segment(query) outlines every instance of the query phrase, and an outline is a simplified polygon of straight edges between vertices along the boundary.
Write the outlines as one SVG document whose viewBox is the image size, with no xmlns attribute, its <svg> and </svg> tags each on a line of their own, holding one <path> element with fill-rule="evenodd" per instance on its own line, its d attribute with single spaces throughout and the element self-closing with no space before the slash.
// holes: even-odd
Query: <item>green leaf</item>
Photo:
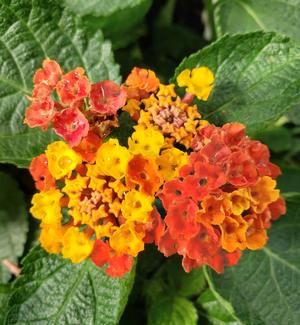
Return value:
<svg viewBox="0 0 300 325">
<path fill-rule="evenodd" d="M 120 116 L 119 117 L 119 127 L 114 129 L 110 135 L 110 137 L 118 139 L 120 144 L 127 147 L 128 145 L 128 139 L 134 131 L 133 126 L 135 125 L 134 121 L 130 117 L 129 113 L 125 112 L 121 112 Z"/>
<path fill-rule="evenodd" d="M 69 324 L 86 324 L 113 325 L 118 323 L 125 306 L 134 281 L 135 268 L 121 279 L 107 276 L 102 269 L 95 267 L 91 261 L 87 261 L 79 264 L 73 264 L 67 260 L 53 254 L 49 255 L 37 245 L 29 254 L 25 259 L 21 275 L 14 284 L 12 294 L 9 300 L 9 306 L 6 318 L 6 324 L 48 324 L 54 325 L 58 324 L 62 325 Z"/>
<path fill-rule="evenodd" d="M 133 40 L 133 38 L 139 35 L 137 24 L 140 23 L 152 4 L 152 0 L 116 0 L 112 1 L 102 0 L 91 0 L 87 1 L 83 0 L 65 0 L 65 5 L 79 16 L 81 16 L 84 23 L 93 30 L 102 29 L 106 38 L 108 38 L 112 41 L 115 48 L 123 47 Z"/>
<path fill-rule="evenodd" d="M 299 19 L 300 11 L 300 1 L 298 0 L 245 0 L 216 0 L 214 14 L 216 28 L 218 36 L 228 33 L 232 34 L 237 33 L 242 33 L 259 30 L 270 31 L 275 31 L 288 36 L 297 41 L 300 41 L 300 33 L 299 35 L 300 23 Z"/>
<path fill-rule="evenodd" d="M 266 325 L 283 324 L 300 324 L 300 303 L 299 299 L 300 289 L 300 239 L 299 235 L 300 219 L 300 205 L 293 200 L 288 203 L 288 213 L 278 221 L 274 222 L 269 232 L 269 242 L 266 248 L 259 251 L 249 251 L 245 252 L 238 265 L 227 269 L 224 274 L 220 275 L 213 274 L 213 281 L 215 285 L 215 289 L 226 299 L 232 304 L 238 317 L 247 324 L 262 324 Z"/>
<path fill-rule="evenodd" d="M 200 297 L 197 299 L 197 303 L 206 311 L 206 315 L 212 325 L 236 325 L 243 324 L 235 317 L 233 309 L 229 311 L 225 307 L 216 297 L 214 293 L 211 289 L 207 289 L 206 291 L 202 293 Z"/>
<path fill-rule="evenodd" d="M 24 110 L 30 104 L 25 96 L 30 95 L 32 87 L 32 78 L 36 69 L 40 67 L 44 58 L 49 57 L 58 61 L 66 71 L 82 66 L 92 81 L 99 81 L 105 79 L 119 80 L 119 68 L 114 62 L 110 42 L 104 41 L 101 31 L 93 32 L 79 25 L 68 11 L 61 8 L 58 1 L 26 0 L 15 1 L 0 0 L 0 59 L 1 63 L 0 78 L 0 162 L 14 163 L 20 167 L 27 167 L 32 158 L 43 151 L 48 143 L 52 142 L 56 138 L 52 131 L 44 133 L 36 129 L 30 129 L 23 124 Z"/>
<path fill-rule="evenodd" d="M 198 318 L 196 309 L 192 302 L 189 301 L 185 298 L 173 296 L 160 296 L 154 303 L 150 305 L 148 312 L 148 325 L 192 325 L 197 324 L 197 320 Z"/>
<path fill-rule="evenodd" d="M 291 130 L 281 126 L 273 126 L 268 128 L 257 133 L 256 132 L 255 138 L 259 140 L 268 146 L 268 148 L 274 152 L 274 153 L 278 153 L 290 150 L 292 148 L 293 144 L 293 136 Z"/>
<path fill-rule="evenodd" d="M 166 263 L 165 268 L 166 266 L 166 277 L 168 280 L 169 284 L 174 290 L 175 294 L 185 297 L 191 297 L 199 295 L 203 291 L 205 287 L 206 283 L 205 277 L 202 268 L 195 269 L 188 273 L 185 272 L 181 264 L 182 257 L 177 256 L 173 256 L 175 257 L 169 259 Z M 167 289 L 170 290 L 170 288 Z"/>
<path fill-rule="evenodd" d="M 10 285 L 8 285 L 0 284 L 0 324 L 3 324 L 4 318 L 5 313 L 7 309 L 8 300 L 10 292 Z"/>
<path fill-rule="evenodd" d="M 282 174 L 278 177 L 277 182 L 278 182 L 278 186 L 282 192 L 299 192 L 300 176 L 300 168 L 298 167 L 282 167 Z"/>
<path fill-rule="evenodd" d="M 17 263 L 19 258 L 23 253 L 28 227 L 28 216 L 26 208 L 26 204 L 24 200 L 23 193 L 19 188 L 17 182 L 7 174 L 0 172 L 0 262 L 7 258 L 10 262 Z M 11 275 L 5 266 L 1 262 L 0 265 L 0 282 L 6 282 L 10 279 Z"/>
<path fill-rule="evenodd" d="M 300 97 L 300 47 L 287 38 L 271 33 L 257 32 L 243 35 L 226 36 L 216 42 L 185 59 L 176 70 L 175 77 L 183 70 L 187 68 L 191 69 L 200 66 L 208 66 L 214 73 L 216 78 L 214 88 L 207 102 L 198 103 L 200 112 L 209 121 L 220 125 L 226 122 L 240 122 L 245 124 L 250 132 L 260 130 L 276 120 L 285 112 L 299 101 Z"/>
</svg>

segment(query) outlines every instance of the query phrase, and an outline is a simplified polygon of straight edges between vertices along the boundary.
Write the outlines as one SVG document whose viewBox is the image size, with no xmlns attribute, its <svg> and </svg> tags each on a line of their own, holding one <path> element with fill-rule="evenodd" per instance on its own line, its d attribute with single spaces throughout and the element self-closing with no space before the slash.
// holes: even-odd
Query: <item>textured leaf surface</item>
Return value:
<svg viewBox="0 0 300 325">
<path fill-rule="evenodd" d="M 0 261 L 7 259 L 14 263 L 17 263 L 17 259 L 23 254 L 23 251 L 26 240 L 26 236 L 28 229 L 28 216 L 22 191 L 20 190 L 16 181 L 7 174 L 0 172 Z M 7 282 L 11 276 L 5 266 L 0 263 L 0 282 Z"/>
<path fill-rule="evenodd" d="M 162 296 L 155 301 L 150 307 L 148 313 L 148 325 L 192 325 L 197 324 L 197 312 L 192 302 L 189 301 L 185 298 L 178 297 L 174 296 L 175 297 Z"/>
<path fill-rule="evenodd" d="M 273 224 L 269 232 L 270 239 L 267 247 L 262 250 L 254 252 L 246 252 L 237 266 L 227 269 L 223 275 L 214 275 L 213 280 L 215 284 L 215 289 L 226 299 L 232 304 L 238 317 L 246 324 L 260 325 L 289 324 L 300 324 L 300 302 L 299 298 L 300 278 L 300 239 L 299 235 L 300 219 L 300 206 L 295 199 L 288 203 L 288 214 Z"/>
<path fill-rule="evenodd" d="M 63 259 L 57 255 L 50 255 L 43 251 L 40 247 L 35 247 L 25 259 L 21 275 L 14 284 L 13 292 L 9 301 L 9 306 L 5 324 L 34 324 L 63 325 L 67 324 L 90 325 L 113 325 L 118 324 L 120 317 L 127 302 L 128 296 L 131 290 L 135 273 L 134 269 L 128 274 L 121 279 L 112 278 L 105 275 L 103 270 L 95 266 L 89 261 L 78 264 L 73 264 L 67 260 Z"/>
<path fill-rule="evenodd" d="M 27 167 L 32 157 L 43 151 L 46 145 L 55 138 L 52 132 L 43 133 L 39 130 L 31 129 L 23 125 L 24 111 L 29 102 L 25 96 L 31 94 L 32 84 L 32 77 L 36 69 L 40 67 L 44 58 L 49 57 L 58 61 L 66 71 L 81 66 L 85 69 L 92 81 L 107 79 L 119 80 L 119 69 L 113 60 L 110 43 L 104 41 L 100 31 L 93 33 L 77 24 L 70 12 L 61 8 L 58 1 L 24 0 L 16 1 L 0 0 L 0 102 L 0 162 L 7 162 L 16 164 L 21 167 Z"/>
<path fill-rule="evenodd" d="M 297 41 L 300 41 L 300 36 L 299 32 L 300 26 L 300 0 L 221 0 L 217 0 L 215 3 L 215 7 L 214 14 L 217 34 L 220 36 L 229 33 L 242 33 L 260 30 L 271 31 L 275 31 L 288 36 Z"/>
<path fill-rule="evenodd" d="M 224 304 L 221 303 L 216 297 L 214 293 L 211 289 L 207 289 L 206 291 L 202 293 L 200 297 L 197 300 L 197 304 L 201 305 L 204 310 L 206 311 L 206 315 L 212 325 L 241 325 L 243 324 L 235 317 L 233 310 L 229 310 L 225 308 Z"/>
<path fill-rule="evenodd" d="M 0 284 L 0 324 L 3 324 L 5 312 L 6 312 L 7 306 L 10 290 L 10 285 L 8 285 Z"/>
<path fill-rule="evenodd" d="M 152 0 L 91 0 L 87 1 L 83 0 L 65 0 L 66 6 L 78 15 L 83 17 L 83 21 L 89 28 L 94 30 L 100 28 L 103 30 L 105 37 L 111 39 L 113 42 L 114 47 L 118 48 L 124 46 L 131 41 L 133 41 L 133 38 L 138 35 L 136 26 L 143 18 L 151 6 Z"/>
<path fill-rule="evenodd" d="M 209 121 L 219 124 L 236 121 L 246 124 L 249 131 L 259 130 L 279 118 L 282 114 L 299 101 L 300 97 L 300 47 L 288 39 L 272 33 L 257 32 L 244 35 L 227 36 L 185 59 L 176 70 L 175 77 L 185 68 L 192 68 L 205 65 L 212 69 L 216 78 L 213 91 L 208 101 L 204 103 L 199 103 L 199 110 Z"/>
</svg>

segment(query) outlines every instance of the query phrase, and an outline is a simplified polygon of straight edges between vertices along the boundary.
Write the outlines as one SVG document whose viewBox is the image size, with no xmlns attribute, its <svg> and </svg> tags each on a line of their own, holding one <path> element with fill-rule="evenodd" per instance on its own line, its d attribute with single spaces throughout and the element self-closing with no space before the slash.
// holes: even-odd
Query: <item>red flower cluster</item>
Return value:
<svg viewBox="0 0 300 325">
<path fill-rule="evenodd" d="M 89 130 L 101 137 L 108 135 L 112 126 L 118 126 L 118 122 L 111 118 L 115 116 L 118 109 L 125 105 L 127 96 L 126 91 L 113 81 L 107 80 L 97 83 L 91 84 L 83 69 L 79 67 L 63 75 L 62 70 L 58 63 L 47 58 L 43 63 L 43 67 L 36 72 L 33 78 L 34 88 L 30 98 L 31 104 L 26 110 L 24 122 L 31 127 L 39 127 L 46 131 L 51 122 L 55 132 L 59 135 L 72 146 L 78 146 L 87 135 Z M 55 100 L 54 92 L 56 91 L 59 102 Z"/>
<path fill-rule="evenodd" d="M 266 229 L 270 227 L 270 221 L 276 219 L 286 211 L 284 201 L 279 195 L 279 190 L 275 189 L 276 185 L 275 178 L 280 174 L 280 169 L 269 161 L 270 157 L 268 148 L 260 142 L 249 139 L 245 134 L 245 127 L 240 124 L 231 123 L 219 128 L 213 125 L 209 125 L 200 129 L 192 142 L 193 151 L 189 157 L 189 163 L 181 168 L 178 178 L 170 181 L 165 184 L 159 196 L 167 212 L 166 218 L 164 220 L 166 228 L 158 243 L 159 250 L 167 256 L 177 253 L 183 256 L 183 267 L 187 272 L 206 263 L 218 272 L 222 272 L 225 265 L 235 265 L 241 256 L 241 251 L 247 248 L 252 249 L 258 249 L 263 247 L 267 240 Z"/>
</svg>

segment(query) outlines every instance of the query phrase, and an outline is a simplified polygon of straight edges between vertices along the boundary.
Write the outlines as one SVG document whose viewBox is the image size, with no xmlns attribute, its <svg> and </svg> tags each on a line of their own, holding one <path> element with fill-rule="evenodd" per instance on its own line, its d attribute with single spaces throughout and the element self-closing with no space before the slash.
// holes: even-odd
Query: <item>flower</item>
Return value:
<svg viewBox="0 0 300 325">
<path fill-rule="evenodd" d="M 48 161 L 48 167 L 51 174 L 55 179 L 59 179 L 67 175 L 71 176 L 71 173 L 80 162 L 81 164 L 81 159 L 79 155 L 66 144 L 61 141 L 57 141 L 48 145 L 46 152 L 46 156 Z"/>
<path fill-rule="evenodd" d="M 259 213 L 263 212 L 269 204 L 274 202 L 278 200 L 279 198 L 279 190 L 275 189 L 276 185 L 276 181 L 271 178 L 272 177 L 266 176 L 262 176 L 254 186 L 250 187 L 250 191 L 251 195 L 252 205 L 251 205 L 254 212 Z"/>
<path fill-rule="evenodd" d="M 47 129 L 50 123 L 54 117 L 56 113 L 56 111 L 54 107 L 54 103 L 50 98 L 42 101 L 33 101 L 30 106 L 26 109 L 24 123 L 28 125 L 30 128 L 39 127 L 44 131 Z"/>
<path fill-rule="evenodd" d="M 131 156 L 127 148 L 120 145 L 117 139 L 109 139 L 106 143 L 102 144 L 97 153 L 96 160 L 96 164 L 100 172 L 104 175 L 109 175 L 115 178 L 115 179 L 119 179 L 125 176 L 125 174 L 128 162 L 130 160 Z"/>
<path fill-rule="evenodd" d="M 93 131 L 89 131 L 86 137 L 82 138 L 81 142 L 76 146 L 72 148 L 81 156 L 83 160 L 91 164 L 95 162 L 96 158 L 96 154 L 98 150 L 102 143 L 102 139 L 95 133 Z"/>
<path fill-rule="evenodd" d="M 46 191 L 55 188 L 55 180 L 51 174 L 50 173 L 48 167 L 48 162 L 47 158 L 45 154 L 42 154 L 37 157 L 33 158 L 33 159 L 30 164 L 29 169 L 30 172 L 35 182 L 35 185 L 38 190 L 42 191 Z"/>
<path fill-rule="evenodd" d="M 70 105 L 77 101 L 83 99 L 89 95 L 91 87 L 88 78 L 84 74 L 84 69 L 79 67 L 75 69 L 62 76 L 61 80 L 57 83 L 56 88 L 57 93 L 61 101 L 65 105 Z"/>
<path fill-rule="evenodd" d="M 221 237 L 221 242 L 222 246 L 225 250 L 229 252 L 233 252 L 239 249 L 244 249 L 246 240 L 246 232 L 248 227 L 247 223 L 241 215 L 236 215 L 226 216 L 223 222 L 220 226 L 222 236 Z"/>
<path fill-rule="evenodd" d="M 31 207 L 30 212 L 36 219 L 42 220 L 43 223 L 48 224 L 55 224 L 60 223 L 62 215 L 61 212 L 60 200 L 63 195 L 58 189 L 52 189 L 47 191 L 43 191 L 39 193 L 34 194 L 32 201 L 33 206 Z"/>
<path fill-rule="evenodd" d="M 128 144 L 130 152 L 136 155 L 141 154 L 145 156 L 153 157 L 157 157 L 164 143 L 164 138 L 161 133 L 152 128 L 145 129 L 137 128 L 136 130 L 128 140 Z"/>
<path fill-rule="evenodd" d="M 56 61 L 48 59 L 45 59 L 42 64 L 43 68 L 37 70 L 34 75 L 33 80 L 34 84 L 45 84 L 52 88 L 54 88 L 62 74 L 62 70 L 58 63 Z"/>
<path fill-rule="evenodd" d="M 130 271 L 133 265 L 133 260 L 131 256 L 127 255 L 123 254 L 125 255 L 115 256 L 111 257 L 108 262 L 109 266 L 107 267 L 105 271 L 109 276 L 114 277 L 121 277 L 126 273 Z"/>
<path fill-rule="evenodd" d="M 112 115 L 116 114 L 118 109 L 125 105 L 127 96 L 126 91 L 113 81 L 107 80 L 101 81 L 103 82 L 93 84 L 91 87 L 90 100 L 92 110 L 93 110 L 102 114 Z"/>
<path fill-rule="evenodd" d="M 139 186 L 139 190 L 143 193 L 152 196 L 157 192 L 160 187 L 161 183 L 161 179 L 158 173 L 158 170 L 155 161 L 149 157 L 144 157 L 141 155 L 135 155 L 128 163 L 126 173 L 125 178 L 126 176 L 126 181 L 129 187 L 134 189 L 137 186 Z"/>
<path fill-rule="evenodd" d="M 190 70 L 188 69 L 183 70 L 177 77 L 177 82 L 180 87 L 187 87 L 186 92 L 196 95 L 198 99 L 206 101 L 208 98 L 212 89 L 214 81 L 214 76 L 212 72 L 209 68 L 205 67 L 201 67 Z"/>
<path fill-rule="evenodd" d="M 125 82 L 126 90 L 127 90 L 128 98 L 133 98 L 138 99 L 147 97 L 149 93 L 154 92 L 156 91 L 159 85 L 159 80 L 156 76 L 154 72 L 150 70 L 138 68 L 135 67 L 131 72 L 127 78 Z"/>
<path fill-rule="evenodd" d="M 144 233 L 140 233 L 136 231 L 133 223 L 127 222 L 119 227 L 111 236 L 109 242 L 111 247 L 119 254 L 128 254 L 135 257 L 138 253 L 144 249 L 144 243 L 142 239 L 144 237 Z"/>
<path fill-rule="evenodd" d="M 111 249 L 107 242 L 102 242 L 104 241 L 98 239 L 98 240 L 95 241 L 93 249 L 91 255 L 91 259 L 96 266 L 101 267 L 107 262 L 110 256 Z"/>
<path fill-rule="evenodd" d="M 148 219 L 148 214 L 152 209 L 152 205 L 153 197 L 151 196 L 146 195 L 140 192 L 135 190 L 132 190 L 126 194 L 125 198 L 122 202 L 121 209 L 123 215 L 125 219 L 132 221 L 136 221 L 138 222 L 145 223 Z"/>
<path fill-rule="evenodd" d="M 266 147 L 246 136 L 244 126 L 234 123 L 226 124 L 221 128 L 213 125 L 209 125 L 199 129 L 191 144 L 193 150 L 190 154 L 186 163 L 179 170 L 179 175 L 166 182 L 158 194 L 166 211 L 166 218 L 160 221 L 166 225 L 159 227 L 165 230 L 157 240 L 158 249 L 167 256 L 177 253 L 183 256 L 182 263 L 184 269 L 188 272 L 192 269 L 207 264 L 217 272 L 223 272 L 224 267 L 236 264 L 243 250 L 248 249 L 254 250 L 261 249 L 267 242 L 267 230 L 271 225 L 271 219 L 276 220 L 281 214 L 285 213 L 285 205 L 276 188 L 276 181 L 272 177 L 278 176 L 278 168 L 269 162 L 270 155 Z"/>
<path fill-rule="evenodd" d="M 69 143 L 71 147 L 77 146 L 81 142 L 82 138 L 86 137 L 88 133 L 89 129 L 89 123 L 83 113 L 76 108 L 66 108 L 56 115 L 53 122 L 53 127 L 56 133 L 62 137 L 65 141 Z"/>
<path fill-rule="evenodd" d="M 61 224 L 60 223 L 48 224 L 42 223 L 41 226 L 41 232 L 39 238 L 41 245 L 48 253 L 56 254 L 61 252 L 62 247 L 62 243 L 65 230 L 65 228 L 61 226 Z"/>
<path fill-rule="evenodd" d="M 156 162 L 158 166 L 159 172 L 162 178 L 166 181 L 170 180 L 179 176 L 179 171 L 182 166 L 187 164 L 188 161 L 187 154 L 176 148 L 168 148 L 170 149 L 163 150 L 160 156 L 156 158 Z"/>
<path fill-rule="evenodd" d="M 63 258 L 69 258 L 74 263 L 79 263 L 86 259 L 91 253 L 94 245 L 94 241 L 88 238 L 88 237 L 84 232 L 80 232 L 79 228 L 75 227 L 70 227 L 64 234 L 62 243 L 63 245 L 62 252 Z"/>
</svg>

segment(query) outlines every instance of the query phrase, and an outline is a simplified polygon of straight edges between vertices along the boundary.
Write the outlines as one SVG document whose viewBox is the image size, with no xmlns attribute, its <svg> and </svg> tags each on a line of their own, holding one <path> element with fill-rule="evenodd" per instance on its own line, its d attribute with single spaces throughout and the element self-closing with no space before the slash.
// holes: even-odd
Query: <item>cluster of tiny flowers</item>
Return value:
<svg viewBox="0 0 300 325">
<path fill-rule="evenodd" d="M 214 75 L 206 66 L 182 71 L 177 78 L 178 87 L 185 87 L 186 94 L 181 98 L 175 91 L 175 84 L 163 85 L 152 70 L 134 68 L 122 86 L 108 79 L 92 85 L 81 67 L 65 74 L 55 61 L 47 59 L 33 77 L 34 88 L 25 117 L 25 123 L 32 127 L 39 127 L 45 130 L 50 127 L 65 140 L 50 143 L 45 152 L 32 160 L 29 169 L 39 192 L 33 196 L 30 213 L 41 222 L 40 243 L 47 252 L 59 254 L 77 264 L 89 258 L 99 267 L 105 267 L 105 272 L 112 277 L 121 277 L 131 270 L 134 258 L 144 249 L 145 244 L 154 243 L 166 257 L 176 253 L 183 256 L 183 267 L 187 272 L 204 264 L 209 265 L 218 272 L 222 272 L 225 265 L 229 266 L 237 263 L 243 249 L 261 249 L 267 242 L 267 229 L 271 226 L 270 222 L 285 213 L 285 204 L 276 187 L 275 179 L 280 173 L 279 168 L 271 163 L 268 148 L 261 143 L 247 138 L 243 124 L 231 123 L 219 128 L 201 119 L 197 106 L 192 104 L 195 97 L 201 100 L 207 100 L 213 87 Z M 113 128 L 118 127 L 118 114 L 127 111 L 135 123 L 134 131 L 128 139 L 127 146 L 120 145 L 118 140 L 109 136 Z M 153 203 L 161 199 L 166 215 L 163 219 Z"/>
<path fill-rule="evenodd" d="M 126 91 L 113 81 L 107 80 L 92 84 L 84 73 L 84 69 L 79 67 L 63 75 L 62 70 L 58 63 L 52 60 L 46 59 L 43 63 L 43 67 L 35 72 L 33 79 L 34 86 L 31 98 L 30 96 L 31 104 L 26 111 L 24 123 L 31 127 L 39 127 L 45 130 L 51 125 L 56 133 L 60 136 L 73 147 L 79 145 L 82 140 L 90 131 L 102 138 L 108 136 L 112 128 L 118 126 L 117 112 L 126 102 Z"/>
<path fill-rule="evenodd" d="M 167 212 L 164 222 L 166 229 L 158 244 L 159 250 L 167 256 L 177 253 L 183 256 L 182 265 L 187 272 L 204 264 L 208 265 L 218 272 L 222 272 L 225 265 L 229 266 L 237 263 L 241 255 L 241 251 L 247 249 L 254 250 L 261 249 L 267 242 L 267 230 L 271 224 L 271 220 L 276 220 L 281 215 L 285 213 L 285 204 L 276 186 L 275 178 L 279 175 L 280 169 L 269 161 L 270 155 L 267 147 L 258 141 L 254 141 L 245 135 L 245 128 L 242 124 L 233 123 L 218 127 L 209 124 L 198 131 L 191 144 L 192 152 L 189 156 L 188 164 L 184 165 L 179 172 L 179 177 L 165 183 L 159 195 Z"/>
<path fill-rule="evenodd" d="M 130 114 L 133 120 L 137 122 L 136 128 L 143 131 L 149 128 L 153 128 L 161 132 L 165 139 L 165 147 L 173 147 L 175 143 L 183 145 L 187 149 L 189 148 L 192 140 L 198 128 L 199 128 L 209 123 L 201 118 L 196 105 L 189 105 L 192 100 L 191 96 L 187 96 L 182 99 L 175 93 L 175 84 L 166 85 L 160 84 L 159 80 L 152 71 L 142 69 L 134 68 L 126 81 L 124 86 L 128 94 L 128 100 L 126 105 L 122 109 Z M 199 80 L 199 85 L 198 89 L 190 89 L 192 95 L 197 94 L 198 99 L 206 100 L 211 90 L 214 78 L 212 72 L 207 68 L 203 67 L 198 69 L 193 70 Z M 192 87 L 192 81 L 186 78 L 185 71 L 177 77 L 179 86 L 187 86 Z"/>
</svg>

